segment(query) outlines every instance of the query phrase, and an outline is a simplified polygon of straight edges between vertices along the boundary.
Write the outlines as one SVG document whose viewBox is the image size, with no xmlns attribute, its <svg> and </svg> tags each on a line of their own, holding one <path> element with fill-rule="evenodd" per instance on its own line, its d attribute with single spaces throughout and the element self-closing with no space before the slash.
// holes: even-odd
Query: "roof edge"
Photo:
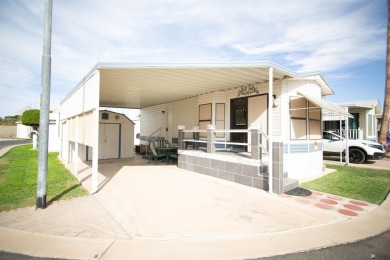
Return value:
<svg viewBox="0 0 390 260">
<path fill-rule="evenodd" d="M 272 67 L 285 74 L 294 77 L 302 77 L 302 75 L 276 63 L 269 61 L 230 61 L 232 62 L 227 62 L 209 63 L 205 62 L 193 63 L 131 63 L 99 62 L 97 64 L 97 69 L 101 69 L 130 68 L 128 69 L 135 68 L 184 68 L 213 68 L 242 67 L 250 67 L 267 68 Z"/>
<path fill-rule="evenodd" d="M 89 79 L 90 79 L 95 72 L 98 68 L 98 63 L 97 63 L 75 87 L 69 93 L 60 103 L 61 106 L 67 99 L 68 99 L 79 89 L 80 89 L 83 84 Z"/>
</svg>

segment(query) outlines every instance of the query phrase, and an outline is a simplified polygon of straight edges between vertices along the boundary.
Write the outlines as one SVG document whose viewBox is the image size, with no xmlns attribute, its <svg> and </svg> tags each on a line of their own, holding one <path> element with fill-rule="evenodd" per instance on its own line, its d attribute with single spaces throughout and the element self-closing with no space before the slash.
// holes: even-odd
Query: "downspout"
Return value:
<svg viewBox="0 0 390 260">
<path fill-rule="evenodd" d="M 269 164 L 268 168 L 269 174 L 268 173 L 269 185 L 269 193 L 273 193 L 273 105 L 272 107 L 273 101 L 273 67 L 269 67 L 269 83 L 268 104 L 268 137 L 269 135 L 268 144 Z"/>
</svg>

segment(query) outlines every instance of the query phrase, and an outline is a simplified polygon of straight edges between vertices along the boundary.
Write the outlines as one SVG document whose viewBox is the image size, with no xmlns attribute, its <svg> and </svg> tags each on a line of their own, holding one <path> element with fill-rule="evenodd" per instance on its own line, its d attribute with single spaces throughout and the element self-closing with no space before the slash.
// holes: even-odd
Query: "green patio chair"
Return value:
<svg viewBox="0 0 390 260">
<path fill-rule="evenodd" d="M 149 161 L 148 163 L 149 165 L 152 159 L 157 165 L 158 160 L 166 159 L 166 154 L 159 153 L 156 151 L 155 144 L 154 142 L 150 142 L 150 148 L 152 152 L 152 156 L 150 158 L 149 156 Z"/>
<path fill-rule="evenodd" d="M 172 151 L 174 150 L 171 150 L 169 155 L 169 159 L 172 159 L 172 164 L 174 164 L 175 160 L 177 163 L 178 159 L 178 151 L 176 150 Z"/>
</svg>

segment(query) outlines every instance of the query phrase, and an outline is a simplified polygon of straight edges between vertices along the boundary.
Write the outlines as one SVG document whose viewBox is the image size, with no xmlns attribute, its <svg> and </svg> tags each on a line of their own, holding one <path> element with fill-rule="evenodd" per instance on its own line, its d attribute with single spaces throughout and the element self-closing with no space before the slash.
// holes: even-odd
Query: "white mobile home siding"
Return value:
<svg viewBox="0 0 390 260">
<path fill-rule="evenodd" d="M 281 106 L 280 115 L 281 113 L 281 132 L 280 136 L 284 144 L 284 168 L 288 173 L 290 178 L 300 179 L 315 175 L 322 173 L 323 161 L 322 154 L 323 156 L 321 144 L 323 140 L 290 140 L 290 116 L 289 105 L 291 96 L 298 96 L 297 92 L 302 91 L 316 97 L 321 98 L 321 88 L 315 81 L 307 80 L 284 80 L 282 87 L 283 92 L 280 106 Z M 305 168 L 300 166 L 305 165 Z"/>
<path fill-rule="evenodd" d="M 212 104 L 212 124 L 215 124 L 215 109 L 217 103 L 225 103 L 225 129 L 230 129 L 230 100 L 236 98 L 240 88 L 236 88 L 227 91 L 223 91 L 206 94 L 200 96 L 166 104 L 153 106 L 147 108 L 141 109 L 141 137 L 146 138 L 161 127 L 162 131 L 161 136 L 172 142 L 172 138 L 177 138 L 178 128 L 179 125 L 184 125 L 186 129 L 193 129 L 194 126 L 198 126 L 198 113 L 199 105 L 204 104 Z M 280 114 L 281 90 L 281 82 L 277 80 L 274 84 L 274 93 L 276 96 L 275 102 L 276 106 L 273 110 L 274 120 L 274 132 L 277 136 L 281 135 L 281 118 Z M 260 95 L 268 93 L 268 84 L 258 84 L 257 87 Z M 229 134 L 225 137 L 229 140 Z M 168 132 L 165 132 L 166 128 L 168 128 Z M 268 128 L 264 130 L 268 133 Z M 154 135 L 159 136 L 159 132 Z M 165 110 L 165 114 L 161 113 Z"/>
<path fill-rule="evenodd" d="M 61 104 L 61 120 L 69 118 L 83 113 L 94 109 L 96 105 L 96 91 L 99 87 L 99 73 L 95 73 L 80 86 L 72 95 Z"/>
<path fill-rule="evenodd" d="M 175 102 L 169 104 L 159 105 L 142 109 L 140 110 L 141 116 L 141 125 L 140 129 L 142 138 L 148 138 L 151 134 L 157 130 L 157 132 L 154 136 L 160 136 L 160 127 L 161 129 L 161 136 L 168 140 L 170 142 L 172 142 L 172 138 L 178 138 L 178 125 L 184 125 L 188 129 L 192 129 L 193 126 L 197 125 L 197 120 L 198 106 L 197 108 L 198 98 L 196 97 L 187 99 Z M 163 115 L 162 111 L 166 111 Z M 169 133 L 165 130 L 168 129 Z"/>
</svg>

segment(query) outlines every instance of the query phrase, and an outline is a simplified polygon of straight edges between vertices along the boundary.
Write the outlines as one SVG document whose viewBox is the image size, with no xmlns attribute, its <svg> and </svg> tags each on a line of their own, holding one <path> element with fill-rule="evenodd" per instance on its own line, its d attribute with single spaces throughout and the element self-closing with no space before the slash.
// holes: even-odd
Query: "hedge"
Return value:
<svg viewBox="0 0 390 260">
<path fill-rule="evenodd" d="M 36 127 L 39 126 L 40 116 L 40 110 L 38 109 L 31 109 L 23 112 L 21 119 L 22 124 L 24 125 Z"/>
</svg>

